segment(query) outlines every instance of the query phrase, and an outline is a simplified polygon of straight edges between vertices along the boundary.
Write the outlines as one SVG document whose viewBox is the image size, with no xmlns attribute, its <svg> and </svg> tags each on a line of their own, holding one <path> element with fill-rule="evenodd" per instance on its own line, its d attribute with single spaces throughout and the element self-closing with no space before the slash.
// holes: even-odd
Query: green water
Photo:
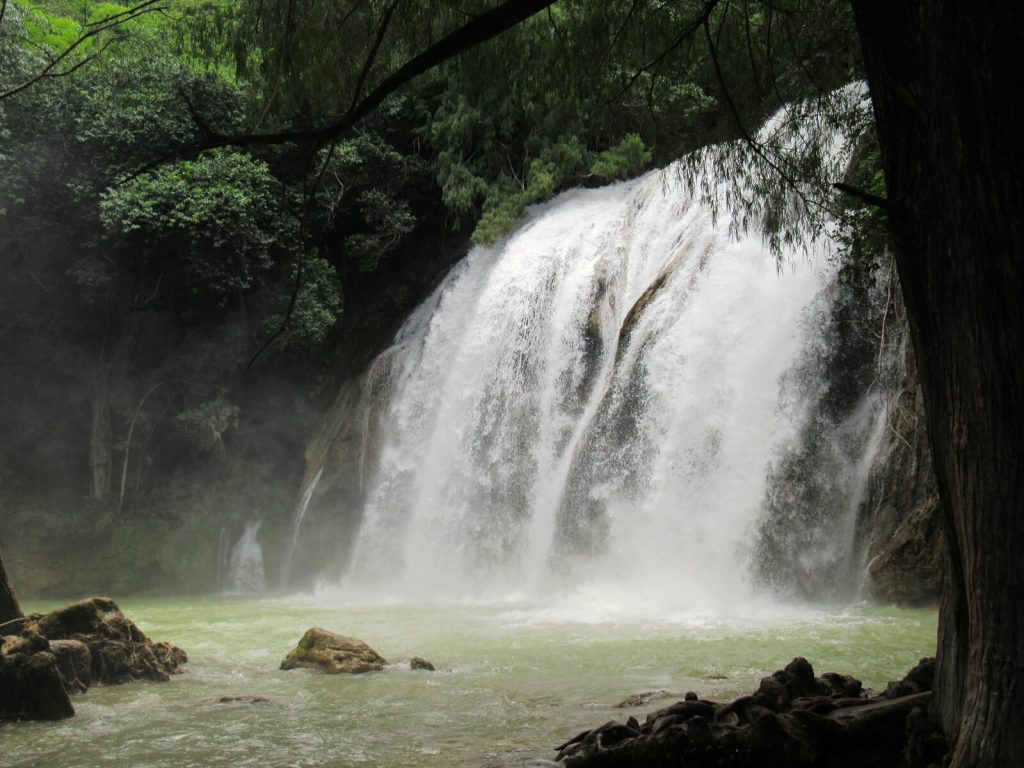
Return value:
<svg viewBox="0 0 1024 768">
<path fill-rule="evenodd" d="M 817 672 L 849 672 L 875 688 L 903 675 L 920 657 L 934 653 L 936 617 L 934 611 L 857 606 L 840 609 L 778 611 L 752 619 L 676 615 L 669 619 L 617 618 L 599 610 L 566 612 L 539 605 L 351 605 L 324 596 L 291 599 L 217 598 L 122 600 L 122 608 L 152 637 L 185 647 L 191 660 L 185 671 L 167 684 L 145 683 L 95 688 L 74 699 L 77 717 L 58 723 L 23 723 L 0 725 L 0 766 L 80 767 L 283 766 L 522 766 L 537 758 L 553 758 L 552 747 L 584 728 L 665 705 L 663 701 L 625 710 L 613 707 L 627 695 L 647 690 L 696 691 L 704 697 L 726 699 L 750 691 L 760 679 L 798 654 L 808 657 Z M 438 666 L 435 674 L 397 667 L 356 677 L 327 676 L 304 670 L 281 672 L 276 667 L 308 627 L 318 626 L 364 639 L 391 661 L 421 655 Z M 258 695 L 271 699 L 266 704 L 220 704 L 216 697 Z M 47 610 L 52 604 L 27 604 L 27 611 Z"/>
</svg>

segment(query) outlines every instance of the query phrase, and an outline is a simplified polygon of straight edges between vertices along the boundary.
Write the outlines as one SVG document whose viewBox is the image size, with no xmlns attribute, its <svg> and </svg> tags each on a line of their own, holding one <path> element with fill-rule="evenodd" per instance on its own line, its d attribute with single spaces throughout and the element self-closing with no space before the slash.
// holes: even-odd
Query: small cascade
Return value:
<svg viewBox="0 0 1024 768">
<path fill-rule="evenodd" d="M 215 581 L 218 588 L 223 589 L 227 588 L 229 558 L 230 554 L 230 541 L 228 532 L 226 526 L 222 525 L 219 532 L 217 550 L 215 569 Z"/>
<path fill-rule="evenodd" d="M 258 535 L 262 521 L 256 517 L 247 524 L 242 535 L 231 549 L 227 572 L 227 588 L 232 592 L 255 593 L 266 591 L 266 582 L 262 547 L 259 542 Z"/>
<path fill-rule="evenodd" d="M 323 474 L 323 467 L 320 467 L 306 487 L 303 492 L 296 510 L 292 526 L 292 536 L 281 567 L 280 583 L 283 588 L 288 588 L 293 557 L 298 544 L 304 520 L 313 495 Z"/>
</svg>

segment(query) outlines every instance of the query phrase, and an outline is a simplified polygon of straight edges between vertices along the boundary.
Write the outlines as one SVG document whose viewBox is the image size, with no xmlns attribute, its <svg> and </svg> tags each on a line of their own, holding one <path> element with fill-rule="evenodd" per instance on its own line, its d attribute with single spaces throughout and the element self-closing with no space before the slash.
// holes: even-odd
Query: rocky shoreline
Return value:
<svg viewBox="0 0 1024 768">
<path fill-rule="evenodd" d="M 925 768 L 941 765 L 947 747 L 927 717 L 934 675 L 934 659 L 923 659 L 900 682 L 893 682 L 882 692 L 866 691 L 856 678 L 829 672 L 817 677 L 809 661 L 799 656 L 783 669 L 763 679 L 755 692 L 724 704 L 701 699 L 691 691 L 681 700 L 647 714 L 642 724 L 636 717 L 610 722 L 579 734 L 557 747 L 556 765 L 568 768 L 660 768 L 669 766 L 755 768 L 850 768 L 862 766 Z"/>
<path fill-rule="evenodd" d="M 0 720 L 57 720 L 75 715 L 69 694 L 83 693 L 94 684 L 118 684 L 136 680 L 167 681 L 187 660 L 186 652 L 170 643 L 153 641 L 125 616 L 112 599 L 94 596 L 46 614 L 34 614 L 3 623 L 0 629 Z"/>
</svg>

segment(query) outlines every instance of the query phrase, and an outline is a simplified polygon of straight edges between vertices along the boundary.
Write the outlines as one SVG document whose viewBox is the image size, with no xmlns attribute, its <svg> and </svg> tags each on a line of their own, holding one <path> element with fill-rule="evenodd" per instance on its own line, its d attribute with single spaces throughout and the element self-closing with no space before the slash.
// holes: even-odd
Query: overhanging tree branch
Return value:
<svg viewBox="0 0 1024 768">
<path fill-rule="evenodd" d="M 828 212 L 828 208 L 822 202 L 808 196 L 801 188 L 794 176 L 782 167 L 781 163 L 772 158 L 769 152 L 747 129 L 729 89 L 726 84 L 725 78 L 719 61 L 717 49 L 708 22 L 704 21 L 703 26 L 704 34 L 715 73 L 717 79 L 727 106 L 737 128 L 740 132 L 743 140 L 760 159 L 774 172 L 780 177 L 783 181 L 800 199 L 807 207 L 814 207 Z"/>
<path fill-rule="evenodd" d="M 706 26 L 708 20 L 720 0 L 705 0 L 702 10 L 675 38 L 671 43 L 654 58 L 646 64 L 642 66 L 634 73 L 623 87 L 607 103 L 615 100 L 627 93 L 641 76 L 653 68 L 657 67 L 672 53 L 687 40 L 691 38 L 702 26 Z"/>
<path fill-rule="evenodd" d="M 349 109 L 337 119 L 317 128 L 265 133 L 254 133 L 229 135 L 213 134 L 182 148 L 146 167 L 151 168 L 175 157 L 223 146 L 277 145 L 287 143 L 313 143 L 322 145 L 344 134 L 364 117 L 375 109 L 391 94 L 420 75 L 461 54 L 494 38 L 554 3 L 556 0 L 509 0 L 501 5 L 474 18 L 407 62 L 380 83 L 363 100 L 358 100 L 358 94 Z M 375 56 L 371 51 L 370 64 Z"/>
<path fill-rule="evenodd" d="M 887 211 L 892 210 L 893 206 L 891 201 L 887 198 L 876 195 L 861 188 L 842 182 L 832 183 L 832 187 L 839 191 L 856 198 L 860 200 L 868 206 L 877 207 Z"/>
<path fill-rule="evenodd" d="M 164 0 L 146 0 L 128 9 L 111 15 L 85 26 L 86 31 L 80 34 L 66 49 L 51 59 L 43 69 L 22 83 L 6 91 L 0 92 L 0 101 L 12 97 L 43 80 L 68 76 L 97 58 L 110 44 L 109 40 L 97 53 L 89 56 L 65 69 L 58 69 L 62 63 L 66 62 L 72 54 L 87 42 L 101 34 L 135 19 L 142 15 L 163 9 L 158 4 Z M 0 22 L 7 7 L 7 0 L 0 7 Z"/>
<path fill-rule="evenodd" d="M 401 0 L 393 0 L 386 10 L 380 23 L 375 40 L 367 56 L 353 92 L 353 97 L 349 109 L 353 109 L 356 105 L 365 85 L 366 80 L 371 70 L 388 29 L 391 19 Z"/>
</svg>

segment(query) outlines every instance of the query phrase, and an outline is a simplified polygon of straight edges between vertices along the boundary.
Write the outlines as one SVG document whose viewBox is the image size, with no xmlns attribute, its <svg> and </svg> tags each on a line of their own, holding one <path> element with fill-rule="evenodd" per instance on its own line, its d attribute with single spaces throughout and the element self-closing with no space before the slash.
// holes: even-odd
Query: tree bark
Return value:
<svg viewBox="0 0 1024 768">
<path fill-rule="evenodd" d="M 886 173 L 898 267 L 919 366 L 947 540 L 947 582 L 940 610 L 937 687 L 933 710 L 953 748 L 953 767 L 1024 765 L 1024 611 L 1024 393 L 1024 167 L 1020 130 L 1024 120 L 1017 77 L 1024 25 L 1024 3 L 989 0 L 853 0 Z"/>
<path fill-rule="evenodd" d="M 22 617 L 23 615 L 6 572 L 2 551 L 0 551 L 0 624 Z"/>
</svg>

